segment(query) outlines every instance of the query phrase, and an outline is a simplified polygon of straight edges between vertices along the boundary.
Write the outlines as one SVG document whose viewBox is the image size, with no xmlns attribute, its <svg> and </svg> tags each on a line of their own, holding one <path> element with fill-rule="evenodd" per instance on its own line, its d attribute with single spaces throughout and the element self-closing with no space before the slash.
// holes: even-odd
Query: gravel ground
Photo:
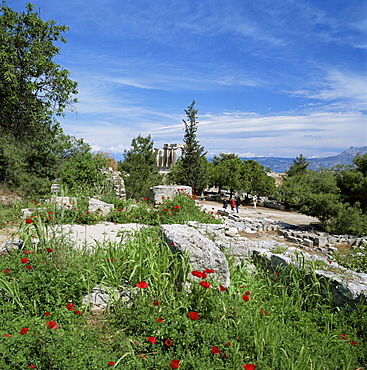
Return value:
<svg viewBox="0 0 367 370">
<path fill-rule="evenodd" d="M 259 206 L 255 209 L 251 206 L 239 206 L 239 217 L 262 218 L 267 218 L 271 219 L 285 222 L 292 225 L 299 226 L 309 225 L 311 223 L 317 223 L 319 219 L 312 217 L 308 216 L 295 212 L 282 211 L 274 209 Z M 210 211 L 216 211 L 223 208 L 222 204 L 217 202 L 207 201 L 200 201 L 200 204 Z"/>
</svg>

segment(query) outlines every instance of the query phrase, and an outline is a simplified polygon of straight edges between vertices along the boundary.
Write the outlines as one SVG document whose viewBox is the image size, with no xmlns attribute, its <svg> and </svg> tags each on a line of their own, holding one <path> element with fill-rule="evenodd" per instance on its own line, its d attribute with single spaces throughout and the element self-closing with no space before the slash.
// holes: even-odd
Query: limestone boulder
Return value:
<svg viewBox="0 0 367 370">
<path fill-rule="evenodd" d="M 227 288 L 230 284 L 230 274 L 225 256 L 216 243 L 204 236 L 197 230 L 187 225 L 180 225 L 174 224 L 172 225 L 161 225 L 160 231 L 164 239 L 174 253 L 179 255 L 188 252 L 189 254 L 189 262 L 191 269 L 202 272 L 207 269 L 212 269 L 216 272 L 210 275 L 211 278 Z M 197 279 L 190 275 L 189 273 L 188 280 Z M 179 283 L 182 284 L 186 283 L 184 280 Z"/>
</svg>

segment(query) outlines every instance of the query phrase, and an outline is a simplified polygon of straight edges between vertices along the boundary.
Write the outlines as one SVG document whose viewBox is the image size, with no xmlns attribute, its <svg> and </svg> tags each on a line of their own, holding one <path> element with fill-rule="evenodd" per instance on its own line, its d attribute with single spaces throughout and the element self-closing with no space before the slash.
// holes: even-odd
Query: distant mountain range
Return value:
<svg viewBox="0 0 367 370">
<path fill-rule="evenodd" d="M 322 158 L 306 158 L 310 163 L 307 169 L 316 170 L 322 167 L 330 169 L 331 167 L 342 164 L 346 164 L 349 165 L 354 163 L 352 161 L 358 152 L 361 155 L 367 153 L 367 146 L 359 147 L 355 147 L 351 146 L 350 148 L 339 154 L 335 156 L 328 157 Z M 273 172 L 281 173 L 288 170 L 291 165 L 292 165 L 295 158 L 262 157 L 254 157 L 250 158 L 241 158 L 242 160 L 246 160 L 251 159 L 256 161 L 260 164 L 266 169 L 268 166 Z"/>
</svg>

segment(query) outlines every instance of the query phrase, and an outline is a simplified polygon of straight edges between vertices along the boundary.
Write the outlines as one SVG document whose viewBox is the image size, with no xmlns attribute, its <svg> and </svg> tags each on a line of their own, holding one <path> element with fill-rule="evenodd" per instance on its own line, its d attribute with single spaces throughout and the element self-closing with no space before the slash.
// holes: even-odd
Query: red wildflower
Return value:
<svg viewBox="0 0 367 370">
<path fill-rule="evenodd" d="M 261 308 L 259 312 L 264 314 L 266 317 L 268 314 L 268 312 Z"/>
<path fill-rule="evenodd" d="M 243 365 L 243 368 L 246 370 L 253 370 L 255 369 L 255 365 L 253 364 L 247 364 Z"/>
<path fill-rule="evenodd" d="M 350 343 L 353 347 L 354 346 L 357 344 L 355 341 L 350 341 Z"/>
<path fill-rule="evenodd" d="M 51 211 L 48 212 L 49 216 L 50 215 L 54 213 Z"/>
<path fill-rule="evenodd" d="M 45 316 L 49 316 L 50 314 L 50 312 L 45 312 L 44 314 Z"/>
<path fill-rule="evenodd" d="M 21 258 L 20 261 L 21 263 L 25 264 L 29 262 L 30 261 L 26 258 Z"/>
<path fill-rule="evenodd" d="M 160 318 L 158 318 L 157 317 L 156 322 L 160 323 L 164 321 Z"/>
<path fill-rule="evenodd" d="M 31 252 L 27 250 L 24 250 L 23 253 L 25 254 L 29 254 Z"/>
<path fill-rule="evenodd" d="M 36 367 L 34 366 L 36 365 L 33 364 L 29 365 L 30 370 L 31 369 L 34 369 Z"/>
<path fill-rule="evenodd" d="M 9 271 L 8 270 L 4 270 L 3 273 L 8 273 Z"/>
<path fill-rule="evenodd" d="M 47 320 L 46 325 L 49 329 L 54 329 L 54 330 L 58 329 L 58 324 L 57 326 L 56 322 L 51 320 L 52 321 L 48 321 Z"/>
<path fill-rule="evenodd" d="M 227 289 L 222 285 L 219 286 L 220 290 L 220 291 L 224 291 Z"/>
<path fill-rule="evenodd" d="M 143 289 L 147 288 L 148 284 L 144 281 L 140 281 L 140 282 L 136 284 L 137 287 L 141 289 Z"/>
<path fill-rule="evenodd" d="M 169 364 L 169 365 L 171 368 L 172 369 L 178 369 L 180 365 L 180 363 L 178 359 L 176 359 L 172 360 Z"/>
<path fill-rule="evenodd" d="M 150 343 L 155 344 L 156 342 L 156 338 L 152 336 L 151 337 L 147 337 L 147 339 Z"/>
<path fill-rule="evenodd" d="M 82 313 L 78 310 L 75 310 L 75 314 L 80 315 Z"/>
<path fill-rule="evenodd" d="M 50 248 L 46 248 L 46 249 L 48 253 L 52 253 L 54 251 Z"/>
<path fill-rule="evenodd" d="M 116 362 L 110 361 L 108 362 L 108 366 L 113 366 L 115 363 Z"/>
<path fill-rule="evenodd" d="M 200 317 L 199 316 L 196 312 L 192 311 L 191 310 L 188 314 L 189 318 L 192 320 L 196 320 Z"/>
<path fill-rule="evenodd" d="M 10 337 L 10 335 L 8 334 L 4 334 L 3 337 Z"/>
<path fill-rule="evenodd" d="M 159 304 L 159 302 L 155 300 L 153 301 L 153 305 L 158 306 Z"/>
<path fill-rule="evenodd" d="M 173 340 L 167 339 L 166 339 L 164 343 L 166 344 L 164 345 L 171 346 L 173 342 L 171 341 Z"/>
<path fill-rule="evenodd" d="M 250 292 L 248 291 L 245 292 L 246 295 L 250 295 Z"/>
<path fill-rule="evenodd" d="M 212 269 L 207 269 L 202 272 L 206 273 L 214 273 L 216 272 Z"/>
<path fill-rule="evenodd" d="M 230 342 L 227 342 L 226 345 L 227 346 L 229 347 L 231 344 Z"/>
<path fill-rule="evenodd" d="M 32 220 L 28 218 L 27 217 L 25 221 L 27 225 L 28 224 L 31 224 L 32 222 Z"/>
<path fill-rule="evenodd" d="M 170 211 L 168 209 L 164 209 L 165 213 L 166 212 Z"/>
<path fill-rule="evenodd" d="M 19 333 L 20 334 L 26 334 L 29 329 L 24 327 L 24 329 L 23 327 Z"/>
<path fill-rule="evenodd" d="M 206 275 L 204 273 L 197 271 L 195 271 L 195 270 L 191 272 L 192 275 L 199 278 L 206 278 Z"/>
<path fill-rule="evenodd" d="M 201 281 L 200 284 L 202 287 L 206 288 L 210 288 L 211 287 L 210 283 L 209 283 L 205 281 Z"/>
<path fill-rule="evenodd" d="M 248 295 L 246 295 L 246 294 L 242 296 L 242 299 L 245 301 L 249 301 L 249 299 L 250 299 Z"/>
<path fill-rule="evenodd" d="M 211 353 L 216 354 L 220 354 L 220 351 L 218 347 L 214 346 L 211 348 Z"/>
<path fill-rule="evenodd" d="M 29 265 L 28 265 L 24 267 L 29 270 L 33 268 Z"/>
<path fill-rule="evenodd" d="M 68 303 L 66 306 L 66 307 L 69 311 L 73 311 L 74 310 L 73 305 L 72 303 Z"/>
</svg>

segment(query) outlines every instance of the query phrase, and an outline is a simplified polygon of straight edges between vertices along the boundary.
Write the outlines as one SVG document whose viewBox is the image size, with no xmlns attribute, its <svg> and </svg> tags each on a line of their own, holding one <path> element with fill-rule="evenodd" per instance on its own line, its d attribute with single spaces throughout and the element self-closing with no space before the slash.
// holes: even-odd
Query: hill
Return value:
<svg viewBox="0 0 367 370">
<path fill-rule="evenodd" d="M 306 158 L 310 163 L 308 168 L 312 170 L 317 170 L 322 167 L 328 168 L 329 169 L 337 165 L 349 165 L 353 164 L 352 160 L 356 155 L 358 153 L 362 155 L 367 153 L 367 146 L 359 147 L 355 147 L 351 146 L 350 148 L 337 155 L 323 158 Z M 256 161 L 260 164 L 264 166 L 264 168 L 270 167 L 271 170 L 280 173 L 288 170 L 290 166 L 293 162 L 295 158 L 262 157 L 253 157 L 251 158 L 241 158 L 242 160 L 246 160 L 251 159 Z"/>
</svg>

